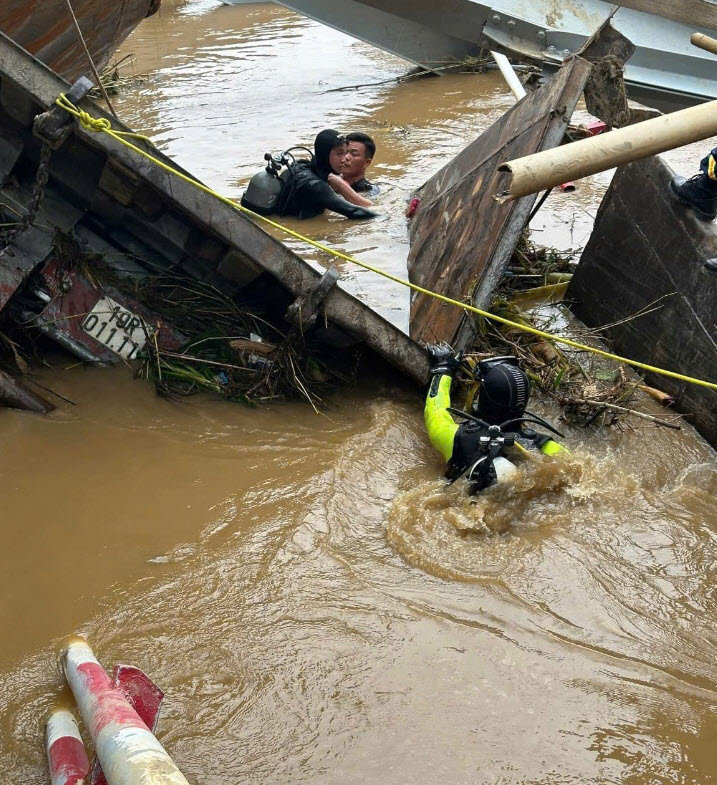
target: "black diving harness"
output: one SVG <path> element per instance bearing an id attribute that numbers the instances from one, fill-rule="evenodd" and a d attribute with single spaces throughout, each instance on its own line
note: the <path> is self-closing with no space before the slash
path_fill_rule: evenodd
<path id="1" fill-rule="evenodd" d="M 538 415 L 528 412 L 528 416 L 511 419 L 500 424 L 491 425 L 480 418 L 461 410 L 450 407 L 446 411 L 457 417 L 470 421 L 480 427 L 485 432 L 479 436 L 476 458 L 465 467 L 457 476 L 450 479 L 449 484 L 453 484 L 457 480 L 466 475 L 469 482 L 469 495 L 473 495 L 483 490 L 490 485 L 495 476 L 494 461 L 505 447 L 514 446 L 516 439 L 516 433 L 511 431 L 504 433 L 504 429 L 514 426 L 529 423 L 540 425 L 560 437 L 565 438 L 563 434 L 558 431 Z"/>
<path id="2" fill-rule="evenodd" d="M 292 153 L 295 151 L 303 151 L 309 154 L 310 158 L 314 157 L 310 149 L 302 146 L 295 146 L 286 150 L 280 155 L 274 155 L 270 153 L 266 153 L 264 158 L 267 162 L 266 171 L 271 173 L 278 179 L 285 183 L 281 194 L 278 207 L 278 212 L 279 216 L 283 216 L 287 207 L 290 203 L 296 190 L 296 181 L 293 175 L 293 167 L 297 164 L 297 160 Z M 285 167 L 289 174 L 288 181 L 283 181 L 281 174 L 281 170 Z"/>

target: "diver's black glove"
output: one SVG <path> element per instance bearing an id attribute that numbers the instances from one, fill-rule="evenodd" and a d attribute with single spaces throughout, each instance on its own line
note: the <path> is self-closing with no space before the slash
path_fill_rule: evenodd
<path id="1" fill-rule="evenodd" d="M 454 353 L 451 347 L 445 343 L 438 344 L 425 344 L 431 367 L 429 372 L 433 375 L 448 375 L 452 376 L 461 364 L 463 356 L 463 352 Z"/>

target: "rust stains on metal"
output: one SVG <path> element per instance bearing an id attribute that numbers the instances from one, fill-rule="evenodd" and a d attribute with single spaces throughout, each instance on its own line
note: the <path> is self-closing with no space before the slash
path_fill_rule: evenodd
<path id="1" fill-rule="evenodd" d="M 550 82 L 521 101 L 424 185 L 417 196 L 422 199 L 410 226 L 409 276 L 412 282 L 447 296 L 483 307 L 488 304 L 491 295 L 517 244 L 536 196 L 526 197 L 513 205 L 496 203 L 493 196 L 501 190 L 503 174 L 496 174 L 498 165 L 520 151 L 521 155 L 559 146 L 592 67 L 584 60 L 573 56 Z M 411 337 L 418 341 L 443 341 L 463 347 L 471 343 L 474 336 L 473 321 L 457 308 L 417 293 L 411 303 Z"/>
<path id="2" fill-rule="evenodd" d="M 90 75 L 90 69 L 79 42 L 64 0 L 3 0 L 0 29 L 66 79 L 71 82 L 83 75 Z M 117 0 L 110 2 L 103 0 L 73 0 L 73 7 L 90 52 L 98 69 L 103 69 L 119 46 L 144 18 L 157 12 L 162 0 Z"/>
<path id="3" fill-rule="evenodd" d="M 681 0 L 677 3 L 672 0 L 617 0 L 616 5 L 630 9 L 662 17 L 683 24 L 712 29 L 717 28 L 717 8 L 711 0 Z"/>

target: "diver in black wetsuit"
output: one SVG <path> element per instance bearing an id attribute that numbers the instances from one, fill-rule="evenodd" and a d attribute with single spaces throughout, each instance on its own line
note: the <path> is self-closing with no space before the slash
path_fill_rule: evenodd
<path id="1" fill-rule="evenodd" d="M 334 129 L 327 129 L 317 135 L 314 147 L 315 153 L 311 161 L 298 161 L 281 177 L 284 182 L 284 190 L 280 211 L 280 215 L 293 215 L 302 219 L 317 216 L 327 209 L 350 218 L 363 219 L 375 217 L 376 213 L 368 209 L 352 204 L 336 193 L 328 184 L 328 178 L 331 173 L 338 174 L 331 166 L 330 157 L 332 150 L 345 144 L 345 140 Z"/>

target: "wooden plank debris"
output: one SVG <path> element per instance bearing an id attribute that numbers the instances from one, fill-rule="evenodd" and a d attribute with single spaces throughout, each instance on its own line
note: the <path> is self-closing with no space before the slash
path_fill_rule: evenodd
<path id="1" fill-rule="evenodd" d="M 615 5 L 658 16 L 680 23 L 692 26 L 704 28 L 717 29 L 717 5 L 710 0 L 671 0 L 616 0 Z"/>
<path id="2" fill-rule="evenodd" d="M 612 325 L 604 330 L 618 352 L 635 360 L 713 382 L 717 381 L 717 277 L 704 276 L 701 265 L 709 258 L 717 257 L 717 230 L 714 224 L 699 221 L 690 210 L 676 201 L 668 189 L 673 172 L 661 158 L 654 157 L 619 168 L 598 212 L 594 230 L 566 294 L 577 316 L 590 327 Z M 717 394 L 712 390 L 659 375 L 647 374 L 649 383 L 674 396 L 677 410 L 692 415 L 689 419 L 712 444 L 717 447 Z"/>
<path id="3" fill-rule="evenodd" d="M 497 204 L 493 197 L 504 188 L 504 175 L 495 173 L 499 164 L 515 156 L 522 156 L 559 145 L 591 71 L 590 63 L 572 56 L 549 82 L 522 100 L 425 184 L 417 194 L 420 204 L 410 226 L 409 278 L 412 282 L 458 300 L 471 302 L 480 307 L 486 306 L 518 242 L 536 197 L 530 196 L 514 204 Z M 416 341 L 444 341 L 465 349 L 475 337 L 474 321 L 457 308 L 422 294 L 414 294 L 411 306 L 410 333 Z"/>

